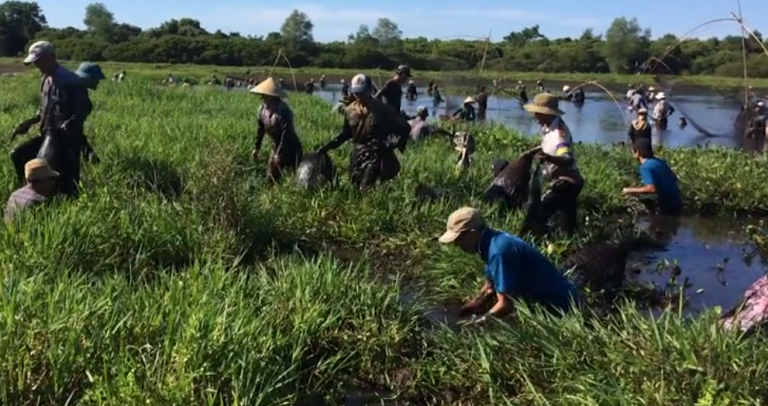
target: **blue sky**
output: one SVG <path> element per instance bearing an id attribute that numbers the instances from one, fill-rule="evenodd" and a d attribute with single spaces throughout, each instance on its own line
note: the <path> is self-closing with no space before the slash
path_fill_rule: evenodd
<path id="1" fill-rule="evenodd" d="M 642 26 L 650 28 L 654 37 L 669 33 L 682 35 L 697 25 L 709 20 L 728 17 L 738 9 L 736 1 L 712 0 L 645 0 L 639 3 L 626 0 L 556 0 L 542 1 L 539 8 L 536 2 L 490 0 L 425 0 L 421 2 L 402 0 L 390 0 L 383 3 L 340 0 L 265 3 L 260 7 L 252 0 L 184 1 L 176 0 L 103 0 L 104 4 L 112 11 L 119 22 L 126 22 L 145 28 L 156 26 L 169 19 L 187 17 L 198 19 L 207 30 L 237 31 L 244 35 L 264 35 L 271 31 L 278 31 L 284 19 L 294 8 L 304 11 L 314 23 L 314 36 L 318 41 L 343 40 L 361 24 L 375 25 L 378 18 L 387 17 L 396 22 L 406 37 L 424 36 L 431 38 L 486 36 L 490 33 L 497 40 L 512 31 L 536 24 L 540 25 L 542 33 L 549 37 L 578 36 L 585 28 L 592 28 L 598 33 L 604 33 L 613 18 L 619 16 L 636 17 Z M 50 24 L 57 27 L 70 26 L 81 27 L 87 0 L 37 0 Z M 742 0 L 742 9 L 745 20 L 754 29 L 767 33 L 768 0 Z M 739 34 L 738 24 L 732 22 L 708 25 L 695 33 L 697 37 L 707 37 Z"/>

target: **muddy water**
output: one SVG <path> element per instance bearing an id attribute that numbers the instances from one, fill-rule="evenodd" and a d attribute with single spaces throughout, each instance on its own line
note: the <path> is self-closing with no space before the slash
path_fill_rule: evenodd
<path id="1" fill-rule="evenodd" d="M 654 131 L 653 137 L 656 143 L 672 147 L 702 145 L 709 143 L 750 150 L 762 150 L 763 144 L 755 145 L 745 144 L 745 140 L 733 136 L 733 123 L 737 113 L 737 107 L 720 95 L 691 95 L 679 94 L 672 98 L 672 105 L 678 104 L 696 123 L 714 136 L 702 136 L 691 124 L 681 130 L 676 124 L 680 114 L 679 110 L 671 117 L 669 128 L 662 132 Z M 577 141 L 601 143 L 614 143 L 626 140 L 629 123 L 634 117 L 626 108 L 625 103 L 619 99 L 619 105 L 604 92 L 593 91 L 586 94 L 586 103 L 580 108 L 569 102 L 561 102 L 561 109 L 566 112 L 565 118 Z M 537 132 L 537 127 L 530 115 L 524 111 L 517 100 L 511 98 L 493 96 L 489 98 L 487 120 L 503 124 L 529 134 Z M 435 108 L 424 89 L 418 89 L 419 97 L 416 101 L 403 100 L 403 109 L 411 115 L 415 114 L 417 107 L 423 105 L 429 108 L 430 114 L 435 115 L 451 114 L 459 108 L 466 95 L 442 93 L 446 103 L 442 103 Z M 341 97 L 339 89 L 335 85 L 314 94 L 330 102 L 338 101 Z"/>
<path id="2" fill-rule="evenodd" d="M 766 271 L 766 260 L 758 255 L 751 244 L 745 244 L 746 238 L 744 230 L 749 221 L 736 221 L 729 219 L 707 218 L 682 218 L 678 227 L 671 226 L 671 237 L 665 249 L 656 251 L 633 253 L 630 258 L 628 267 L 642 270 L 635 278 L 639 280 L 652 282 L 662 287 L 666 285 L 672 272 L 671 267 L 676 262 L 680 269 L 678 279 L 680 285 L 687 278 L 691 286 L 686 292 L 689 299 L 683 313 L 696 314 L 707 308 L 719 306 L 725 311 L 736 305 L 747 288 Z M 648 228 L 650 219 L 644 219 L 639 226 Z M 670 265 L 658 272 L 659 264 L 664 265 L 665 261 Z"/>

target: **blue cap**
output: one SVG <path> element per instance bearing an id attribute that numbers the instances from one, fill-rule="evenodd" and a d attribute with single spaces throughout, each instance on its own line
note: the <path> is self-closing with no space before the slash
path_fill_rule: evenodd
<path id="1" fill-rule="evenodd" d="M 106 78 L 101 68 L 98 64 L 91 62 L 83 62 L 78 68 L 75 73 L 80 77 L 86 79 L 104 80 Z"/>

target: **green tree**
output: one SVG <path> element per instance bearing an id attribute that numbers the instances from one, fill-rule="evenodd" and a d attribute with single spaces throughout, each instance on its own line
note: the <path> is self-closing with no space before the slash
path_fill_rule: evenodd
<path id="1" fill-rule="evenodd" d="M 643 30 L 640 26 L 636 18 L 629 20 L 624 17 L 614 19 L 606 34 L 605 47 L 605 56 L 610 66 L 612 72 L 621 73 L 631 73 L 638 69 L 649 58 L 650 30 Z"/>
<path id="2" fill-rule="evenodd" d="M 94 37 L 107 41 L 111 41 L 116 25 L 114 14 L 102 3 L 94 3 L 87 5 L 83 22 L 87 29 Z"/>
<path id="3" fill-rule="evenodd" d="M 47 21 L 39 5 L 35 2 L 10 1 L 6 1 L 0 5 L 0 55 L 5 56 L 15 56 L 25 52 L 28 44 L 35 37 L 37 33 L 47 28 Z"/>

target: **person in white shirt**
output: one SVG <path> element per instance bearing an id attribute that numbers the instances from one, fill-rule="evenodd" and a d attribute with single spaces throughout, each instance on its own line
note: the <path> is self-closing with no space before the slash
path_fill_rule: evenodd
<path id="1" fill-rule="evenodd" d="M 564 112 L 560 110 L 558 98 L 551 94 L 543 93 L 537 95 L 532 102 L 523 107 L 529 112 L 533 114 L 535 119 L 541 126 L 542 142 L 540 147 L 536 148 L 536 158 L 543 160 L 545 177 L 552 182 L 549 190 L 542 198 L 542 210 L 547 220 L 559 211 L 565 215 L 565 230 L 569 235 L 575 232 L 577 224 L 577 199 L 583 187 L 584 180 L 577 166 L 572 147 L 573 142 L 570 130 L 562 119 Z"/>

